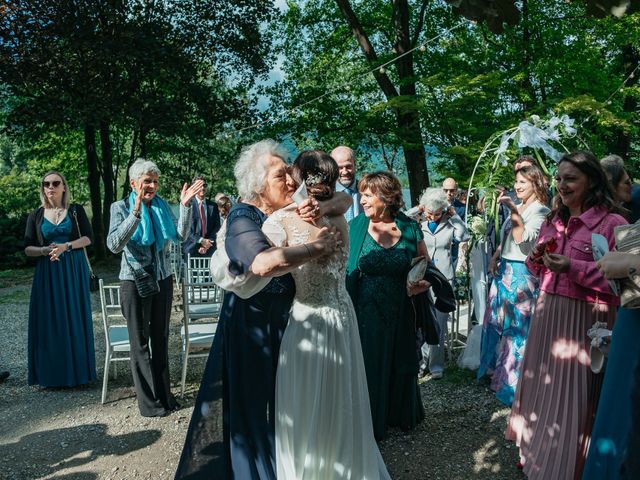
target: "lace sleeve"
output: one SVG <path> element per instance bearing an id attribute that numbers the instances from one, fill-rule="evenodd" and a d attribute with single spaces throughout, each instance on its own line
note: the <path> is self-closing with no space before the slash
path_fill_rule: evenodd
<path id="1" fill-rule="evenodd" d="M 276 247 L 284 247 L 287 243 L 287 233 L 281 221 L 281 216 L 276 212 L 266 220 L 262 227 L 262 231 L 272 244 Z"/>

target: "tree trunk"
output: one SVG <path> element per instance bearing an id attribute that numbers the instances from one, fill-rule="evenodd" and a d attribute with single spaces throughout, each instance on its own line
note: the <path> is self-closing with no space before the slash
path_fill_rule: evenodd
<path id="1" fill-rule="evenodd" d="M 130 166 L 134 163 L 136 156 L 136 148 L 138 140 L 138 130 L 134 128 L 130 151 L 129 158 L 125 173 L 125 179 L 122 186 L 122 197 L 123 199 L 127 197 L 130 191 L 129 172 Z"/>
<path id="2" fill-rule="evenodd" d="M 115 145 L 114 152 L 115 150 L 114 160 L 114 164 L 112 180 L 114 201 L 116 201 L 118 186 L 117 182 L 123 157 L 123 146 L 121 142 L 121 135 L 113 136 Z"/>
<path id="3" fill-rule="evenodd" d="M 102 179 L 104 191 L 103 206 L 103 223 L 104 231 L 108 232 L 110 221 L 110 210 L 111 204 L 115 201 L 113 185 L 113 167 L 112 148 L 110 134 L 109 123 L 105 121 L 100 121 L 100 128 L 101 153 L 102 161 Z"/>
<path id="4" fill-rule="evenodd" d="M 420 114 L 416 107 L 417 103 L 413 53 L 405 54 L 412 49 L 409 19 L 409 6 L 407 0 L 393 0 L 393 6 L 392 19 L 395 31 L 395 40 L 394 49 L 397 55 L 404 55 L 396 61 L 399 78 L 399 92 L 401 96 L 410 98 L 412 102 L 403 102 L 403 106 L 396 113 L 399 135 L 402 141 L 409 182 L 412 206 L 417 204 L 421 192 L 429 186 L 429 179 L 420 122 Z M 420 32 L 416 32 L 416 39 Z"/>
<path id="5" fill-rule="evenodd" d="M 417 205 L 421 192 L 429 186 L 429 178 L 426 163 L 426 158 L 419 121 L 419 116 L 417 112 L 397 113 L 397 122 L 403 147 L 409 182 L 410 192 L 412 205 Z"/>
<path id="6" fill-rule="evenodd" d="M 106 256 L 105 237 L 102 219 L 102 215 L 100 189 L 100 175 L 98 167 L 98 159 L 96 151 L 96 130 L 94 126 L 86 124 L 84 130 L 84 136 L 85 150 L 87 159 L 88 181 L 92 211 L 93 245 L 96 260 L 103 260 Z"/>
<path id="7" fill-rule="evenodd" d="M 522 94 L 522 105 L 523 111 L 526 115 L 536 103 L 536 95 L 531 78 L 532 48 L 531 41 L 530 22 L 528 4 L 528 0 L 523 0 L 522 5 L 522 18 L 521 22 L 522 26 L 523 56 L 523 79 L 520 83 L 521 88 L 525 91 Z"/>
<path id="8" fill-rule="evenodd" d="M 620 129 L 617 133 L 617 137 L 615 143 L 614 152 L 622 158 L 628 164 L 631 154 L 631 147 L 632 141 L 630 133 Z M 624 78 L 628 77 L 636 67 L 640 61 L 640 52 L 631 45 L 627 45 L 622 50 L 624 70 Z M 632 95 L 626 95 L 623 106 L 623 112 L 633 115 L 636 111 L 638 106 L 638 100 Z M 638 74 L 626 82 L 627 88 L 638 83 Z"/>
<path id="9" fill-rule="evenodd" d="M 420 122 L 420 115 L 415 103 L 403 102 L 401 106 L 394 106 L 398 129 L 398 135 L 401 140 L 409 179 L 412 203 L 417 203 L 420 193 L 429 186 L 429 178 L 426 166 L 426 157 L 422 138 Z M 381 73 L 378 69 L 373 72 L 374 77 L 388 101 L 395 98 L 399 95 L 416 98 L 416 85 L 414 80 L 413 53 L 409 53 L 396 61 L 399 78 L 399 91 L 393 84 L 386 73 Z M 407 0 L 393 0 L 393 7 L 392 20 L 395 33 L 394 51 L 398 54 L 402 54 L 412 49 L 409 20 L 409 6 Z M 335 0 L 343 16 L 349 25 L 367 61 L 374 66 L 378 65 L 378 57 L 363 27 L 348 0 Z M 419 32 L 415 32 L 415 39 L 419 37 Z"/>
<path id="10" fill-rule="evenodd" d="M 140 149 L 140 157 L 145 158 L 146 158 L 146 132 L 144 128 L 140 127 L 139 137 Z"/>

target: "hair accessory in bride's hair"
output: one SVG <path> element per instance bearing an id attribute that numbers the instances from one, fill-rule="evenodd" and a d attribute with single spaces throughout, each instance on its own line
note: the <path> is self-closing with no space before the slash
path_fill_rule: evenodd
<path id="1" fill-rule="evenodd" d="M 305 184 L 308 186 L 312 186 L 320 184 L 323 184 L 324 180 L 324 176 L 321 172 L 317 172 L 308 175 L 305 180 Z"/>

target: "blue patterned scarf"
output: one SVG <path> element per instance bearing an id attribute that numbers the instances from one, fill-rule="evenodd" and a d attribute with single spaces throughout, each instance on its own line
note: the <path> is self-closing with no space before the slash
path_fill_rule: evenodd
<path id="1" fill-rule="evenodd" d="M 149 209 L 144 202 L 141 205 L 141 221 L 130 240 L 141 246 L 149 246 L 155 243 L 157 250 L 162 250 L 165 241 L 177 241 L 177 232 L 171 212 L 167 203 L 157 195 L 152 199 Z M 129 206 L 135 205 L 136 192 L 131 192 L 129 196 Z"/>

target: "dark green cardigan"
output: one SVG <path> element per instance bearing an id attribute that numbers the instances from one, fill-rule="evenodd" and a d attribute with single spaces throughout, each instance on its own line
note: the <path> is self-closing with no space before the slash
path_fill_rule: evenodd
<path id="1" fill-rule="evenodd" d="M 358 263 L 361 251 L 369 226 L 369 220 L 363 212 L 349 223 L 350 250 L 346 274 L 346 287 L 355 305 L 356 302 L 360 272 L 358 268 Z M 415 245 L 416 250 L 413 253 L 414 258 L 417 254 L 417 241 L 422 238 L 419 224 L 408 217 L 402 212 L 398 212 L 395 218 L 395 223 L 401 233 L 401 237 L 410 245 Z"/>

